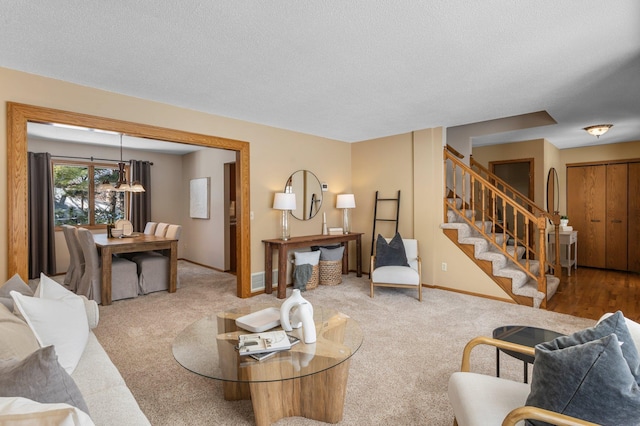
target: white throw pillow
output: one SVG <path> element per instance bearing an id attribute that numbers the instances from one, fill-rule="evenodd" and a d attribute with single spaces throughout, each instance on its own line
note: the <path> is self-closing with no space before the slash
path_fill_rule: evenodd
<path id="1" fill-rule="evenodd" d="M 95 426 L 89 415 L 78 409 L 68 404 L 62 403 L 39 403 L 26 398 L 18 397 L 2 397 L 0 400 L 0 424 L 6 424 L 14 426 L 31 426 L 37 424 L 63 426 Z"/>
<path id="2" fill-rule="evenodd" d="M 83 300 L 78 296 L 70 292 L 51 279 L 42 280 L 36 292 L 42 297 L 27 297 L 15 291 L 10 292 L 17 310 L 27 323 L 33 332 L 41 347 L 54 345 L 59 362 L 70 375 L 74 371 L 83 353 L 88 340 L 89 328 Z M 53 286 L 61 287 L 61 290 Z"/>
<path id="3" fill-rule="evenodd" d="M 315 251 L 301 252 L 295 252 L 295 265 L 304 265 L 302 264 L 318 265 L 320 256 L 320 250 Z"/>
<path id="4" fill-rule="evenodd" d="M 41 274 L 40 281 L 34 293 L 35 297 L 50 299 L 61 299 L 67 297 L 75 298 L 76 297 L 81 299 L 84 304 L 89 328 L 92 329 L 96 327 L 99 321 L 99 311 L 97 303 L 93 300 L 89 300 L 85 296 L 76 294 L 66 289 L 64 286 L 42 273 Z"/>

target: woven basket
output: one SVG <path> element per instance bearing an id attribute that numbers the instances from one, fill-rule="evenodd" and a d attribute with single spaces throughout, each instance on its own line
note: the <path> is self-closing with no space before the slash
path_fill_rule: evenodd
<path id="1" fill-rule="evenodd" d="M 318 286 L 319 280 L 319 266 L 314 264 L 312 274 L 308 281 L 306 285 L 306 290 L 314 289 Z"/>
<path id="2" fill-rule="evenodd" d="M 309 290 L 314 289 L 318 286 L 319 280 L 319 267 L 317 264 L 312 266 L 312 273 L 309 279 L 306 284 L 306 289 Z"/>
<path id="3" fill-rule="evenodd" d="M 342 283 L 342 260 L 328 261 L 319 261 L 319 281 L 321 285 L 337 285 Z"/>

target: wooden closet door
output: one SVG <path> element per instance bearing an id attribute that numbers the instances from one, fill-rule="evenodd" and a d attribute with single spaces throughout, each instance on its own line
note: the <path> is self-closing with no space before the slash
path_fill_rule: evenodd
<path id="1" fill-rule="evenodd" d="M 628 185 L 628 271 L 640 272 L 640 163 L 630 163 L 628 171 L 629 174 Z"/>
<path id="2" fill-rule="evenodd" d="M 611 164 L 606 166 L 606 171 L 607 175 L 606 182 L 606 268 L 626 271 L 628 254 L 627 247 L 627 239 L 628 229 L 627 225 L 628 209 L 628 164 L 624 163 L 622 164 Z"/>
<path id="3" fill-rule="evenodd" d="M 606 244 L 606 217 L 606 165 L 601 165 L 572 167 L 567 168 L 567 214 L 569 218 L 569 223 L 578 233 L 578 265 L 590 267 L 604 268 L 606 264 L 605 254 Z"/>

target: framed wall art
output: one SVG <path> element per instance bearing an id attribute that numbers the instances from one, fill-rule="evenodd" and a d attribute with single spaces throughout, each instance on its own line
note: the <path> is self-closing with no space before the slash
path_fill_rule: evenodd
<path id="1" fill-rule="evenodd" d="M 210 177 L 206 177 L 202 178 L 190 179 L 190 217 L 200 219 L 209 219 L 210 211 L 209 205 L 210 181 Z"/>

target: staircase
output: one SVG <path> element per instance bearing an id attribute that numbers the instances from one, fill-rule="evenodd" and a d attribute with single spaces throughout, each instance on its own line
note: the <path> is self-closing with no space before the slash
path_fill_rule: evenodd
<path id="1" fill-rule="evenodd" d="M 452 241 L 517 303 L 545 309 L 547 301 L 555 294 L 560 282 L 560 271 L 559 252 L 550 264 L 546 258 L 546 224 L 552 222 L 558 232 L 559 218 L 558 213 L 550 215 L 471 158 L 471 167 L 461 162 L 459 154 L 452 150 L 444 149 L 446 196 L 444 200 L 444 221 L 440 226 L 446 236 Z"/>

